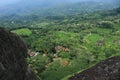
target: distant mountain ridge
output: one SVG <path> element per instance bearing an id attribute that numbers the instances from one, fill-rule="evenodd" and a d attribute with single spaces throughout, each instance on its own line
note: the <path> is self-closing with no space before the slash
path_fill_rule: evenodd
<path id="1" fill-rule="evenodd" d="M 28 1 L 22 0 L 20 2 L 13 4 L 2 7 L 0 7 L 0 16 L 3 15 L 9 15 L 14 14 L 18 15 L 27 14 L 36 14 L 36 12 L 41 15 L 43 16 L 44 14 L 49 15 L 62 15 L 60 14 L 67 15 L 76 14 L 76 13 L 78 14 L 84 12 L 89 12 L 103 10 L 107 10 L 115 8 L 119 6 L 118 1 L 120 0 L 105 0 L 107 1 L 100 0 L 102 1 L 98 0 L 97 1 L 93 0 L 94 1 L 89 0 L 83 1 L 85 0 L 74 0 L 76 1 L 71 0 L 67 1 L 69 0 L 62 1 L 58 0 L 54 1 L 48 0 L 46 1 L 42 0 L 38 0 L 34 1 L 32 0 Z"/>

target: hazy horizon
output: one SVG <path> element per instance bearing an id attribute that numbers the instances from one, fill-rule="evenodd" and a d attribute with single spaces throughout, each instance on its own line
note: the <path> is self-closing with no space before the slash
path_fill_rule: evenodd
<path id="1" fill-rule="evenodd" d="M 28 0 L 30 1 L 26 0 L 0 0 L 0 15 L 4 15 L 17 14 L 21 14 L 19 15 L 24 14 L 35 13 L 37 12 L 44 15 L 44 14 L 48 15 L 49 14 L 56 15 L 65 13 L 66 15 L 68 14 L 84 12 L 90 12 L 102 10 L 108 10 L 119 7 L 120 3 L 119 4 L 119 0 Z M 57 14 L 55 13 L 58 12 Z"/>
<path id="2" fill-rule="evenodd" d="M 20 1 L 22 0 L 0 0 L 0 6 L 5 6 L 6 5 L 15 3 Z"/>
<path id="3" fill-rule="evenodd" d="M 0 0 L 0 6 L 4 6 L 9 4 L 13 4 L 19 2 L 25 2 L 26 3 L 31 1 L 35 3 L 35 1 L 41 3 L 39 4 L 52 3 L 67 3 L 65 2 L 70 3 L 78 2 L 85 1 L 100 1 L 101 3 L 101 1 L 105 2 L 109 2 L 112 1 L 116 3 L 118 3 L 119 0 L 53 0 L 55 1 L 49 0 L 34 0 L 36 1 L 32 0 L 27 1 L 25 0 Z"/>

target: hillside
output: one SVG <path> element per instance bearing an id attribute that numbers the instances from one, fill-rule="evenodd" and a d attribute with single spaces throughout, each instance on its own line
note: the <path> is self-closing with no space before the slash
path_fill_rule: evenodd
<path id="1" fill-rule="evenodd" d="M 33 68 L 37 75 L 43 80 L 64 80 L 64 77 L 71 75 L 76 72 L 81 71 L 107 58 L 114 56 L 120 56 L 120 41 L 119 43 L 120 37 L 119 39 L 120 33 L 120 28 L 119 26 L 120 22 L 120 18 L 119 7 L 118 9 L 107 11 L 103 11 L 95 12 L 87 14 L 71 16 L 67 17 L 61 17 L 55 16 L 51 17 L 47 17 L 42 21 L 33 22 L 31 26 L 27 27 L 27 33 L 23 30 L 25 29 L 26 31 L 26 27 L 19 28 L 15 28 L 11 29 L 13 33 L 14 31 L 18 34 L 25 40 L 27 45 L 30 50 L 30 54 L 38 55 L 30 58 L 28 58 L 29 65 Z M 18 33 L 22 30 L 22 34 Z"/>
<path id="2" fill-rule="evenodd" d="M 81 0 L 81 2 L 76 2 L 80 0 L 76 0 L 74 3 L 73 0 L 71 0 L 66 6 L 66 3 L 62 2 L 58 6 L 58 4 L 60 0 L 54 4 L 54 2 L 50 2 L 49 4 L 49 0 L 46 4 L 33 3 L 37 5 L 32 5 L 32 0 L 31 1 L 25 4 L 26 5 L 22 4 L 25 2 L 18 2 L 21 4 L 17 4 L 10 6 L 12 7 L 6 7 L 2 8 L 4 14 L 0 13 L 0 26 L 4 27 L 8 29 L 12 32 L 17 34 L 23 39 L 25 43 L 28 47 L 28 53 L 29 57 L 27 58 L 28 66 L 32 68 L 39 79 L 40 80 L 65 80 L 69 78 L 71 76 L 76 73 L 80 73 L 80 72 L 89 68 L 95 65 L 108 58 L 116 56 L 120 56 L 120 8 L 118 8 L 119 0 L 105 0 L 107 1 L 99 0 L 98 1 L 94 0 L 93 1 L 89 0 L 85 1 Z M 118 2 L 113 2 L 116 1 Z M 45 5 L 47 4 L 48 6 Z M 6 9 L 8 10 L 3 10 Z M 15 11 L 18 10 L 17 12 Z"/>

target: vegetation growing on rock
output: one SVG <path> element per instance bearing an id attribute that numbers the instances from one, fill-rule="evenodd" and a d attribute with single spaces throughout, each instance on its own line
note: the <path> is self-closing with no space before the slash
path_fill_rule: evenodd
<path id="1" fill-rule="evenodd" d="M 0 21 L 0 25 L 5 26 L 12 32 L 16 33 L 21 36 L 21 37 L 25 42 L 28 47 L 28 48 L 32 53 L 30 54 L 38 53 L 36 54 L 38 55 L 27 58 L 28 64 L 34 71 L 40 80 L 63 80 L 67 77 L 65 76 L 70 76 L 76 72 L 80 72 L 94 65 L 107 58 L 114 56 L 120 56 L 120 15 L 119 8 L 116 9 L 117 5 L 109 6 L 108 6 L 102 3 L 102 6 L 103 7 L 99 7 L 101 4 L 99 5 L 95 3 L 83 2 L 86 5 L 84 5 L 80 3 L 82 5 L 76 4 L 72 5 L 62 5 L 62 7 L 58 6 L 57 7 L 41 9 L 41 8 L 36 6 L 35 8 L 32 9 L 33 11 L 29 13 L 29 9 L 26 11 L 22 13 L 22 12 L 15 15 L 0 16 L 1 20 Z M 33 12 L 36 8 L 38 11 Z M 102 9 L 99 8 L 104 8 Z M 85 11 L 83 10 L 86 9 Z M 113 9 L 111 10 L 108 9 Z"/>

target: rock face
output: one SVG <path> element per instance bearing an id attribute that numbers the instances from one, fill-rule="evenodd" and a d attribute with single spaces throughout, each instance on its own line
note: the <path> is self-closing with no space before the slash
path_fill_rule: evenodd
<path id="1" fill-rule="evenodd" d="M 118 57 L 113 57 L 105 60 L 90 68 L 84 71 L 79 74 L 77 74 L 73 76 L 70 78 L 68 79 L 71 80 L 120 80 L 120 56 Z"/>
<path id="2" fill-rule="evenodd" d="M 15 34 L 12 33 L 7 30 L 6 30 L 2 28 L 0 28 L 0 80 L 37 80 L 37 79 L 33 72 L 31 72 L 33 71 L 29 69 L 26 61 L 27 55 L 27 48 L 23 41 Z M 34 78 L 30 78 L 30 79 L 28 78 L 32 76 Z"/>

